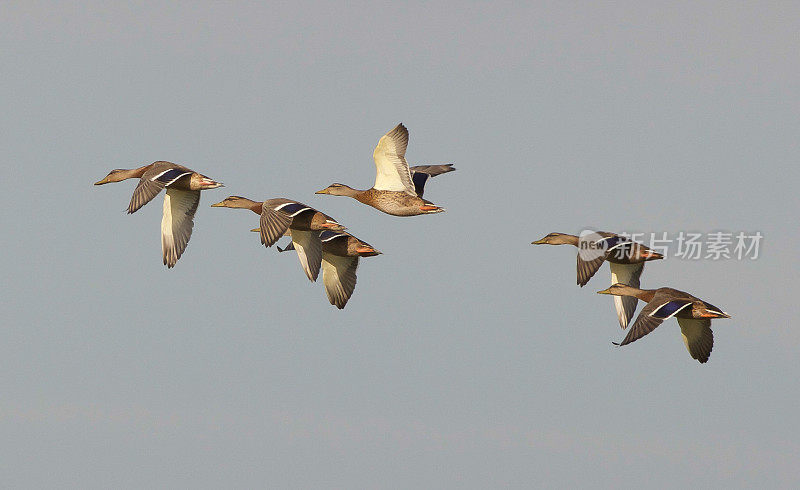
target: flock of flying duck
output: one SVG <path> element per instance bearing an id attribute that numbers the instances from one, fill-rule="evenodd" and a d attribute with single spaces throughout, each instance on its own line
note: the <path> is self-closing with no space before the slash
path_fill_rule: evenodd
<path id="1" fill-rule="evenodd" d="M 646 303 L 622 342 L 616 345 L 622 346 L 635 341 L 652 331 L 665 320 L 675 317 L 679 325 L 684 342 L 692 358 L 702 363 L 707 362 L 713 347 L 713 333 L 711 329 L 711 319 L 731 317 L 720 309 L 686 292 L 666 287 L 653 290 L 640 289 L 640 278 L 646 261 L 662 259 L 663 255 L 623 236 L 607 232 L 595 232 L 585 237 L 559 233 L 551 233 L 531 244 L 568 245 L 579 247 L 577 258 L 577 284 L 583 287 L 606 261 L 610 265 L 612 286 L 597 293 L 613 295 L 620 326 L 625 330 L 633 317 L 639 299 Z"/>
<path id="2" fill-rule="evenodd" d="M 610 264 L 613 285 L 598 293 L 613 295 L 620 325 L 624 330 L 632 319 L 639 299 L 647 303 L 620 345 L 631 343 L 650 332 L 666 319 L 676 317 L 690 355 L 702 363 L 707 362 L 713 346 L 713 336 L 710 326 L 711 318 L 730 318 L 722 310 L 687 293 L 669 288 L 650 290 L 639 289 L 644 262 L 664 258 L 661 254 L 619 235 L 599 231 L 591 246 L 601 252 L 587 258 L 579 251 L 577 264 L 578 284 L 583 287 L 606 261 Z M 277 251 L 295 250 L 303 270 L 310 281 L 316 282 L 321 269 L 326 293 L 330 303 L 340 309 L 344 308 L 354 291 L 359 258 L 381 254 L 369 244 L 348 233 L 336 219 L 300 202 L 284 198 L 255 201 L 239 196 L 230 196 L 211 206 L 248 209 L 260 216 L 259 227 L 250 231 L 259 232 L 262 245 L 271 248 L 283 235 L 290 238 L 289 244 Z M 127 210 L 130 215 L 165 190 L 161 231 L 163 262 L 168 268 L 173 268 L 187 247 L 194 224 L 193 219 L 199 204 L 201 191 L 218 188 L 224 185 L 184 166 L 164 161 L 159 161 L 134 169 L 114 169 L 95 186 L 135 178 L 139 179 Z M 423 198 L 424 186 L 429 178 L 455 170 L 452 164 L 409 167 L 405 157 L 409 133 L 402 123 L 381 137 L 373 153 L 376 170 L 375 185 L 368 190 L 357 190 L 343 184 L 335 183 L 315 193 L 350 197 L 390 215 L 411 216 L 444 212 L 442 208 Z M 560 233 L 551 233 L 532 244 L 568 245 L 581 246 L 579 237 Z"/>
<path id="3" fill-rule="evenodd" d="M 230 196 L 211 207 L 249 209 L 260 216 L 260 227 L 254 230 L 260 233 L 261 243 L 270 248 L 283 236 L 290 236 L 290 245 L 278 251 L 295 250 L 305 274 L 312 282 L 316 281 L 321 269 L 326 293 L 331 304 L 342 310 L 353 293 L 356 283 L 356 272 L 360 257 L 374 256 L 381 253 L 369 244 L 344 231 L 345 227 L 332 217 L 300 202 L 284 198 L 255 201 L 239 196 Z M 165 190 L 161 231 L 163 262 L 168 268 L 173 268 L 187 247 L 194 224 L 193 219 L 199 204 L 201 191 L 218 188 L 223 184 L 183 166 L 164 161 L 159 161 L 134 169 L 114 169 L 95 185 L 117 182 L 132 178 L 140 179 L 126 212 L 133 213 L 155 197 L 161 190 Z M 408 143 L 408 131 L 404 125 L 399 124 L 379 140 L 373 154 L 376 167 L 375 186 L 366 190 L 357 190 L 337 182 L 316 193 L 351 197 L 385 213 L 397 216 L 410 216 L 443 212 L 444 209 L 422 198 L 425 184 L 429 178 L 455 170 L 451 164 L 408 167 L 405 154 Z"/>

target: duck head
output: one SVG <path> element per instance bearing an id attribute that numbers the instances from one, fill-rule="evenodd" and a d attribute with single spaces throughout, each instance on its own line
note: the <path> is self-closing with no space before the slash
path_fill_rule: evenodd
<path id="1" fill-rule="evenodd" d="M 547 235 L 541 239 L 530 243 L 535 244 L 564 245 L 564 244 L 577 245 L 578 241 L 578 237 L 572 235 L 556 232 L 552 232 Z"/>
<path id="2" fill-rule="evenodd" d="M 315 194 L 323 194 L 341 196 L 351 196 L 358 192 L 358 191 L 346 185 L 338 183 L 334 183 L 326 188 L 315 192 Z"/>
<path id="3" fill-rule="evenodd" d="M 248 209 L 252 208 L 255 203 L 255 201 L 239 196 L 229 196 L 222 201 L 211 205 L 211 207 L 243 208 Z"/>

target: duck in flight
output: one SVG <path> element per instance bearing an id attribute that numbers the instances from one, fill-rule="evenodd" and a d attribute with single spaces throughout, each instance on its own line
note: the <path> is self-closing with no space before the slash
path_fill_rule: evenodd
<path id="1" fill-rule="evenodd" d="M 688 293 L 674 289 L 665 287 L 653 290 L 645 290 L 618 283 L 597 293 L 637 298 L 647 303 L 621 343 L 616 345 L 623 346 L 635 341 L 652 331 L 665 320 L 675 316 L 680 327 L 684 342 L 692 358 L 704 363 L 708 362 L 713 346 L 713 333 L 711 329 L 711 319 L 731 317 L 719 308 Z"/>
<path id="2" fill-rule="evenodd" d="M 93 185 L 100 185 L 135 178 L 140 179 L 127 209 L 128 214 L 133 213 L 154 198 L 162 189 L 166 190 L 164 199 L 161 232 L 163 262 L 169 269 L 174 266 L 185 250 L 192 233 L 194 216 L 200 201 L 200 191 L 221 187 L 223 184 L 178 164 L 164 161 L 159 161 L 134 169 L 114 169 L 104 178 Z"/>
<path id="3" fill-rule="evenodd" d="M 620 282 L 636 287 L 640 286 L 640 278 L 646 261 L 662 259 L 663 255 L 648 248 L 623 236 L 607 232 L 594 232 L 589 234 L 578 236 L 554 232 L 531 244 L 572 245 L 579 248 L 577 256 L 577 284 L 583 287 L 607 260 L 610 266 L 612 283 Z M 638 300 L 634 297 L 625 297 L 615 296 L 614 301 L 616 310 L 621 328 L 626 328 L 635 313 Z"/>
<path id="4" fill-rule="evenodd" d="M 376 177 L 374 186 L 366 190 L 357 190 L 343 184 L 335 183 L 315 193 L 350 197 L 390 215 L 399 216 L 410 216 L 443 212 L 444 209 L 422 198 L 426 181 L 432 177 L 456 170 L 451 164 L 408 167 L 405 157 L 409 137 L 408 129 L 401 123 L 381 137 L 374 151 L 373 156 L 376 168 Z"/>
<path id="5" fill-rule="evenodd" d="M 260 215 L 260 231 L 261 243 L 270 248 L 283 234 L 290 234 L 301 265 L 309 280 L 315 282 L 319 274 L 322 257 L 322 245 L 318 232 L 324 230 L 340 231 L 346 229 L 333 218 L 311 207 L 299 202 L 284 198 L 275 198 L 259 202 L 238 196 L 230 196 L 220 202 L 212 205 L 212 207 L 222 207 L 248 209 Z"/>
<path id="6" fill-rule="evenodd" d="M 323 281 L 329 302 L 338 308 L 343 309 L 352 295 L 356 284 L 356 273 L 359 263 L 359 257 L 367 257 L 382 254 L 365 242 L 346 232 L 337 232 L 325 230 L 318 234 L 322 243 L 322 261 Z M 279 252 L 289 251 L 296 247 L 294 240 L 283 249 L 278 247 Z"/>

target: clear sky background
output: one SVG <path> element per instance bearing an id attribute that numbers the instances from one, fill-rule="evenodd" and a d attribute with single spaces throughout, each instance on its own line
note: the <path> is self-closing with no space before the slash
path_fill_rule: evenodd
<path id="1" fill-rule="evenodd" d="M 477 488 L 510 487 L 792 487 L 800 482 L 800 360 L 796 314 L 800 139 L 800 7 L 797 3 L 685 2 L 400 3 L 4 2 L 0 6 L 2 108 L 2 279 L 0 363 L 0 477 L 6 486 L 111 487 Z M 760 232 L 764 236 L 758 260 L 684 260 L 674 257 L 646 266 L 642 287 L 672 286 L 692 293 L 728 311 L 733 319 L 714 321 L 715 345 L 710 361 L 702 366 L 687 355 L 674 319 L 624 349 L 610 344 L 623 338 L 609 297 L 594 294 L 610 284 L 606 265 L 583 290 L 575 285 L 575 249 L 529 245 L 551 231 L 577 233 L 586 228 L 634 232 Z M 356 292 L 343 312 L 329 305 L 321 283 L 309 284 L 295 256 L 264 248 L 249 230 L 259 222 L 252 212 L 208 207 L 232 193 L 253 198 L 290 197 L 326 211 L 385 254 L 362 260 Z M 136 182 L 91 186 L 113 168 L 135 168 L 158 159 L 178 162 L 227 184 L 204 194 L 187 251 L 172 271 L 160 263 L 161 196 L 131 216 L 124 213 Z M 313 195 L 334 181 L 368 189 L 375 179 L 372 152 L 379 137 L 401 121 L 410 129 L 408 160 L 413 164 L 454 162 L 459 171 L 429 181 L 426 196 L 448 212 L 409 218 L 391 217 L 347 198 Z"/>

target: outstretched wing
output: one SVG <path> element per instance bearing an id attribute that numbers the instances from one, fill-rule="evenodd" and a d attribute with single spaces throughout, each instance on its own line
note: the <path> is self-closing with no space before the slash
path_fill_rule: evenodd
<path id="1" fill-rule="evenodd" d="M 131 200 L 128 207 L 127 212 L 129 214 L 133 213 L 150 201 L 165 187 L 164 184 L 158 181 L 154 181 L 144 177 L 140 179 L 138 184 L 134 190 Z"/>
<path id="2" fill-rule="evenodd" d="M 319 232 L 312 231 L 292 230 L 291 236 L 292 240 L 291 244 L 296 251 L 302 267 L 308 277 L 312 282 L 316 281 L 319 273 L 322 256 L 322 244 L 319 237 Z M 288 249 L 288 245 L 284 251 Z"/>
<path id="3" fill-rule="evenodd" d="M 692 358 L 697 360 L 701 363 L 707 362 L 713 348 L 713 333 L 710 327 L 711 323 L 711 319 L 688 319 L 679 317 L 677 320 L 681 329 L 684 342 Z"/>
<path id="4" fill-rule="evenodd" d="M 456 170 L 453 166 L 453 164 L 442 164 L 438 165 L 425 165 L 413 166 L 409 168 L 412 173 L 423 173 L 429 175 L 430 177 L 434 177 L 438 175 Z"/>
<path id="5" fill-rule="evenodd" d="M 323 253 L 322 261 L 323 281 L 329 301 L 339 309 L 343 309 L 351 296 L 354 290 L 356 283 L 356 272 L 360 258 L 356 257 L 340 256 L 327 253 Z"/>
<path id="6" fill-rule="evenodd" d="M 445 173 L 456 170 L 453 166 L 453 164 L 444 164 L 442 165 L 434 165 L 416 166 L 410 167 L 411 175 L 416 194 L 420 197 L 423 197 L 424 189 L 425 184 L 429 178 Z"/>
<path id="7" fill-rule="evenodd" d="M 285 234 L 293 219 L 292 216 L 280 210 L 277 210 L 264 203 L 260 220 L 260 235 L 262 244 L 268 247 L 272 246 L 277 240 Z"/>
<path id="8" fill-rule="evenodd" d="M 373 156 L 376 167 L 376 177 L 374 188 L 378 190 L 401 191 L 413 196 L 417 196 L 411 177 L 411 173 L 405 158 L 405 154 L 408 143 L 408 131 L 402 123 L 381 137 L 374 151 Z"/>
<path id="9" fill-rule="evenodd" d="M 692 301 L 687 299 L 669 299 L 657 293 L 653 300 L 645 306 L 628 332 L 625 338 L 619 345 L 625 345 L 635 341 L 651 332 L 665 320 L 670 318 L 686 308 L 691 307 Z"/>
<path id="10" fill-rule="evenodd" d="M 610 262 L 611 276 L 611 284 L 615 284 L 620 283 L 629 285 L 636 288 L 640 287 L 640 277 L 643 271 L 644 263 L 634 264 L 622 264 Z M 621 328 L 625 329 L 634 315 L 638 302 L 638 298 L 631 296 L 614 296 L 614 302 Z"/>
<path id="11" fill-rule="evenodd" d="M 168 188 L 165 194 L 161 230 L 162 251 L 164 264 L 172 268 L 185 250 L 192 233 L 193 225 L 193 218 L 198 206 L 200 198 L 200 191 L 188 191 Z"/>
<path id="12" fill-rule="evenodd" d="M 191 175 L 193 172 L 187 168 L 167 162 L 156 162 L 140 179 L 134 191 L 131 201 L 127 210 L 129 214 L 134 212 L 154 198 L 162 189 L 167 188 L 179 180 Z"/>
<path id="13" fill-rule="evenodd" d="M 577 284 L 583 287 L 593 276 L 599 269 L 605 260 L 605 256 L 603 255 L 591 260 L 585 260 L 581 257 L 581 253 L 578 253 L 577 258 Z"/>
<path id="14" fill-rule="evenodd" d="M 284 198 L 269 199 L 263 203 L 260 223 L 261 229 L 261 239 L 263 244 L 268 247 L 273 245 L 280 237 L 284 235 L 293 222 L 294 218 L 303 213 L 309 212 L 313 214 L 316 210 L 304 204 Z"/>
<path id="15" fill-rule="evenodd" d="M 614 253 L 628 239 L 611 233 L 603 232 L 596 232 L 595 235 L 601 235 L 602 238 L 592 241 L 581 236 L 578 245 L 579 248 L 577 260 L 578 283 L 582 288 L 599 269 L 603 262 L 610 253 Z"/>

